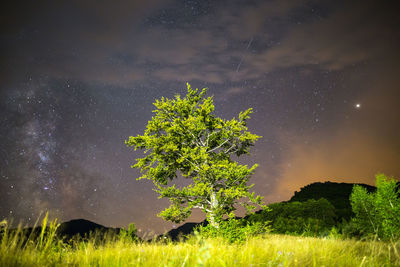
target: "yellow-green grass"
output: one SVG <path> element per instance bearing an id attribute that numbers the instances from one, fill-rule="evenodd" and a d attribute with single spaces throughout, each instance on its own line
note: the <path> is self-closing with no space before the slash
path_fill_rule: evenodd
<path id="1" fill-rule="evenodd" d="M 184 242 L 139 242 L 135 243 L 125 238 L 110 238 L 100 245 L 93 240 L 77 242 L 71 246 L 57 240 L 50 232 L 56 228 L 55 223 L 49 228 L 50 234 L 45 234 L 36 239 L 31 238 L 28 242 L 22 242 L 18 231 L 11 232 L 5 227 L 5 234 L 0 242 L 0 266 L 400 266 L 400 242 L 363 241 L 289 236 L 268 234 L 257 238 L 251 238 L 245 242 L 237 244 L 230 244 L 220 239 L 212 239 L 204 240 L 198 237 L 194 237 Z"/>

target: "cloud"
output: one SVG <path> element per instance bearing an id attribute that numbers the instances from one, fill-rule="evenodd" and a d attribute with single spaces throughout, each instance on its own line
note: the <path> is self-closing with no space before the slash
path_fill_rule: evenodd
<path id="1" fill-rule="evenodd" d="M 154 74 L 157 77 L 162 80 L 167 80 L 184 82 L 196 80 L 199 80 L 206 83 L 222 83 L 224 80 L 217 73 L 211 72 L 202 73 L 198 73 L 183 66 L 184 67 L 172 68 L 164 68 L 160 70 L 155 71 Z"/>
<path id="2" fill-rule="evenodd" d="M 168 31 L 168 37 L 165 41 L 159 38 L 145 44 L 147 51 L 140 53 L 148 59 L 166 64 L 156 74 L 157 78 L 171 80 L 196 79 L 204 76 L 207 82 L 240 81 L 260 78 L 266 73 L 278 70 L 311 66 L 320 70 L 338 71 L 374 60 L 393 57 L 393 53 L 400 42 L 393 23 L 395 19 L 391 11 L 388 16 L 386 8 L 377 8 L 372 4 L 359 3 L 343 4 L 320 17 L 305 10 L 305 5 L 310 11 L 312 6 L 317 4 L 312 1 L 270 1 L 251 4 L 239 9 L 235 5 L 219 10 L 219 14 L 214 16 L 217 22 L 211 22 L 208 17 L 199 22 L 208 30 L 178 30 Z M 152 36 L 165 36 L 161 28 Z M 273 25 L 280 25 L 281 32 L 276 32 Z M 214 67 L 211 74 L 207 68 L 211 63 Z M 158 45 L 161 41 L 165 44 L 161 50 Z M 318 5 L 329 5 L 326 1 Z M 143 38 L 148 41 L 152 38 Z M 303 17 L 309 15 L 313 18 Z M 299 24 L 295 23 L 297 18 Z"/>
<path id="3" fill-rule="evenodd" d="M 347 67 L 373 59 L 381 57 L 392 57 L 394 49 L 399 43 L 397 31 L 393 26 L 393 18 L 392 13 L 388 10 L 380 8 L 376 8 L 374 4 L 354 3 L 342 8 L 338 8 L 327 16 L 319 20 L 294 26 L 282 39 L 279 44 L 266 50 L 261 55 L 254 55 L 250 60 L 254 63 L 253 69 L 262 69 L 266 71 L 272 71 L 277 69 L 311 65 L 328 70 L 341 70 Z"/>
<path id="4" fill-rule="evenodd" d="M 27 3 L 22 7 L 16 4 L 9 4 L 1 13 L 8 13 L 3 18 L 3 25 L 8 25 L 1 28 L 2 48 L 6 55 L 1 65 L 8 66 L 16 66 L 18 72 L 12 67 L 5 68 L 0 74 L 6 80 L 20 80 L 24 78 L 45 75 L 50 77 L 79 80 L 83 82 L 92 82 L 106 84 L 127 85 L 135 81 L 144 79 L 144 71 L 139 67 L 134 68 L 128 64 L 113 60 L 114 56 L 119 53 L 131 54 L 130 49 L 135 48 L 135 39 L 142 26 L 142 20 L 171 1 L 129 1 L 119 0 L 111 3 L 92 1 L 63 1 L 59 2 L 47 1 L 31 4 Z"/>
<path id="5" fill-rule="evenodd" d="M 313 1 L 288 1 L 267 1 L 251 3 L 232 2 L 229 6 L 215 5 L 214 13 L 195 18 L 198 28 L 190 24 L 172 25 L 159 24 L 147 25 L 145 19 L 158 13 L 170 1 L 150 1 L 145 4 L 139 1 L 126 2 L 122 1 L 113 4 L 114 12 L 109 12 L 109 4 L 101 3 L 75 1 L 54 13 L 50 7 L 43 6 L 42 11 L 36 10 L 24 19 L 32 24 L 30 28 L 21 28 L 20 23 L 11 24 L 5 36 L 5 51 L 15 56 L 6 58 L 4 65 L 20 66 L 21 72 L 1 73 L 7 79 L 17 74 L 32 75 L 45 73 L 54 77 L 74 79 L 92 83 L 111 84 L 128 87 L 133 83 L 151 79 L 159 79 L 165 81 L 186 81 L 199 80 L 210 83 L 238 82 L 262 77 L 266 72 L 302 66 L 313 66 L 328 70 L 340 70 L 393 52 L 398 41 L 392 25 L 393 19 L 383 17 L 384 10 L 377 10 L 377 15 L 370 15 L 375 5 L 365 4 L 352 4 L 343 8 L 336 8 L 318 20 L 304 18 L 309 15 Z M 298 25 L 291 21 L 299 19 L 303 23 Z M 5 21 L 11 23 L 11 17 Z M 44 24 L 44 20 L 53 22 Z"/>
<path id="6" fill-rule="evenodd" d="M 221 12 L 220 19 L 220 23 L 226 26 L 229 33 L 233 38 L 241 40 L 250 38 L 252 36 L 256 35 L 266 37 L 270 37 L 269 33 L 265 33 L 264 29 L 268 22 L 274 19 L 286 18 L 289 14 L 306 3 L 310 3 L 314 1 L 300 0 L 273 0 L 271 1 L 260 1 L 248 5 L 244 7 L 240 1 L 237 1 L 238 6 L 232 5 L 228 8 L 224 8 Z"/>

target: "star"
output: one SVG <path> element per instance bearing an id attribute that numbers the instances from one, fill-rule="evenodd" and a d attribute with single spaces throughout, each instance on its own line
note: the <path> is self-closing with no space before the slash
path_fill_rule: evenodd
<path id="1" fill-rule="evenodd" d="M 356 103 L 355 106 L 356 109 L 360 109 L 361 108 L 361 104 L 360 103 Z"/>

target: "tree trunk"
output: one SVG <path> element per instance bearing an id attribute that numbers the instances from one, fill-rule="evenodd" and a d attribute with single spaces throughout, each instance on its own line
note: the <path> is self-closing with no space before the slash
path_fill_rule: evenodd
<path id="1" fill-rule="evenodd" d="M 209 217 L 210 215 L 210 222 L 211 226 L 216 227 L 214 228 L 219 228 L 219 221 L 217 221 L 216 214 L 215 214 L 219 204 L 217 199 L 216 194 L 213 190 L 211 193 L 211 211 Z"/>

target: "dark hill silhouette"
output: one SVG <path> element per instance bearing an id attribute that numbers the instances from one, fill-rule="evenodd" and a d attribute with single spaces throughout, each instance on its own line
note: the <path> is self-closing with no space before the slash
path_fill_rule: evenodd
<path id="1" fill-rule="evenodd" d="M 91 234 L 95 235 L 97 241 L 101 241 L 108 236 L 118 235 L 121 231 L 121 228 L 106 227 L 102 225 L 83 219 L 77 219 L 65 222 L 60 224 L 56 231 L 56 236 L 68 242 L 73 238 L 88 238 Z M 27 241 L 29 237 L 33 238 L 37 238 L 40 234 L 42 229 L 41 225 L 36 227 L 29 227 L 22 229 L 22 233 Z M 0 227 L 0 241 L 1 239 L 2 232 Z M 141 239 L 136 236 L 131 236 L 139 240 Z M 11 232 L 18 230 L 16 229 L 10 229 Z"/>
<path id="2" fill-rule="evenodd" d="M 88 236 L 92 233 L 104 234 L 108 233 L 113 234 L 119 234 L 121 228 L 111 228 L 83 219 L 77 219 L 61 223 L 57 230 L 57 235 L 69 239 L 75 236 L 84 237 Z"/>
<path id="3" fill-rule="evenodd" d="M 201 222 L 189 222 L 182 225 L 169 231 L 163 235 L 158 236 L 157 239 L 161 239 L 165 237 L 166 237 L 172 240 L 173 241 L 178 241 L 180 237 L 181 238 L 184 238 L 185 235 L 188 235 L 194 232 L 194 228 L 201 225 L 205 226 L 208 225 L 208 222 L 209 221 L 205 220 Z"/>
<path id="4" fill-rule="evenodd" d="M 201 226 L 206 226 L 210 223 L 206 220 L 201 221 L 203 222 L 189 222 L 182 225 L 169 231 L 163 235 L 158 236 L 157 239 L 160 239 L 164 237 L 168 237 L 169 238 L 173 241 L 177 241 L 181 238 L 183 238 L 188 235 L 193 233 L 195 228 L 198 226 L 203 225 Z M 235 217 L 235 219 L 241 219 L 241 217 Z"/>
<path id="5" fill-rule="evenodd" d="M 322 182 L 317 182 L 305 186 L 301 188 L 299 192 L 295 192 L 293 197 L 288 202 L 300 201 L 298 202 L 304 202 L 310 199 L 314 199 L 317 200 L 321 198 L 325 198 L 335 207 L 336 211 L 337 220 L 340 221 L 344 219 L 348 220 L 353 215 L 349 198 L 353 187 L 356 183 L 344 183 L 328 182 L 320 183 Z M 376 189 L 376 187 L 370 185 L 364 184 L 357 184 L 366 188 L 370 192 L 374 192 Z"/>

